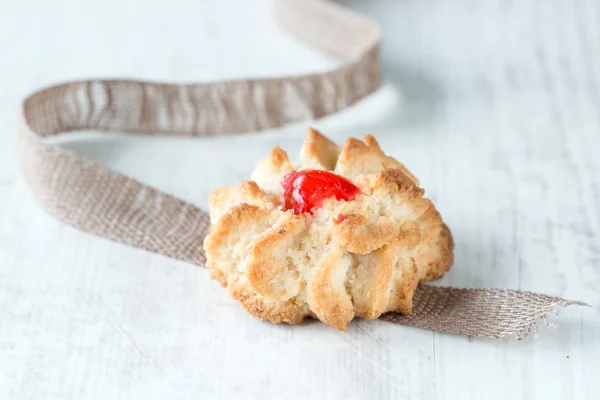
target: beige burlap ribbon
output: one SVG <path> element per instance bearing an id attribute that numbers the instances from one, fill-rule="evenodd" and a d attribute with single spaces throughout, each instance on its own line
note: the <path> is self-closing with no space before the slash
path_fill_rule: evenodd
<path id="1" fill-rule="evenodd" d="M 332 3 L 316 0 L 275 0 L 273 4 L 276 18 L 285 30 L 320 49 L 347 61 L 343 66 L 332 71 L 295 77 L 178 85 L 136 81 L 102 80 L 65 83 L 36 92 L 24 101 L 19 129 L 19 158 L 24 175 L 38 201 L 51 214 L 83 231 L 199 265 L 205 261 L 202 245 L 209 223 L 209 215 L 196 206 L 157 190 L 65 149 L 45 142 L 43 138 L 78 130 L 123 131 L 147 135 L 206 136 L 241 133 L 279 127 L 293 121 L 316 119 L 339 111 L 374 92 L 380 85 L 379 59 L 380 29 L 375 22 Z M 410 318 L 388 313 L 382 318 L 401 324 L 464 335 L 496 338 L 511 334 L 526 335 L 539 319 L 555 311 L 556 307 L 582 303 L 528 292 L 493 289 L 460 289 L 420 285 L 414 299 L 414 313 Z"/>

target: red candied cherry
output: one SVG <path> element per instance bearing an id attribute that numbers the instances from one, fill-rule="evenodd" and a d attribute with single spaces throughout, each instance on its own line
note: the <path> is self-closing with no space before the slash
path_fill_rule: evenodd
<path id="1" fill-rule="evenodd" d="M 284 210 L 293 210 L 294 214 L 308 213 L 312 213 L 312 210 L 321 207 L 324 200 L 333 197 L 338 200 L 342 200 L 349 201 L 354 200 L 355 196 L 360 193 L 360 189 L 350 181 L 341 176 L 327 171 L 306 169 L 308 170 L 293 171 L 285 175 L 281 183 L 284 190 Z"/>

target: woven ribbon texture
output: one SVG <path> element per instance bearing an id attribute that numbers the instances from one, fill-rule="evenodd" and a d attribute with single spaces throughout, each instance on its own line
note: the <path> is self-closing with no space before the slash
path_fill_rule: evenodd
<path id="1" fill-rule="evenodd" d="M 335 4 L 320 0 L 274 0 L 273 7 L 275 17 L 285 31 L 323 51 L 342 59 L 345 63 L 341 67 L 327 72 L 286 78 L 255 79 L 196 84 L 167 84 L 125 80 L 100 80 L 65 83 L 38 91 L 24 100 L 18 130 L 19 159 L 24 176 L 37 200 L 49 213 L 81 230 L 103 237 L 199 265 L 205 262 L 202 244 L 209 225 L 208 214 L 194 205 L 169 195 L 65 149 L 46 142 L 45 138 L 74 131 L 122 131 L 144 135 L 162 135 L 199 137 L 250 132 L 279 127 L 290 122 L 317 119 L 344 109 L 377 90 L 380 85 L 379 57 L 380 29 L 375 22 Z M 494 289 L 460 289 L 421 285 L 414 298 L 414 313 L 410 318 L 388 313 L 382 318 L 396 323 L 457 334 L 495 338 L 511 334 L 524 335 L 557 307 L 580 303 L 534 293 Z"/>

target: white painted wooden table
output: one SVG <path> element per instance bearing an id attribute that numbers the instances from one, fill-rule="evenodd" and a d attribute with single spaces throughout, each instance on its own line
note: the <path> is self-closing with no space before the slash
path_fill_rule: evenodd
<path id="1" fill-rule="evenodd" d="M 414 170 L 450 225 L 456 240 L 456 267 L 439 283 L 465 287 L 498 287 L 531 290 L 589 302 L 596 308 L 563 310 L 557 331 L 542 327 L 539 340 L 475 340 L 377 322 L 355 321 L 345 334 L 313 322 L 299 326 L 275 326 L 249 317 L 202 269 L 80 233 L 50 218 L 36 205 L 20 177 L 15 158 L 14 125 L 20 98 L 38 87 L 58 81 L 92 77 L 126 77 L 176 81 L 194 81 L 255 75 L 266 76 L 322 70 L 337 62 L 277 33 L 265 1 L 156 1 L 0 0 L 0 399 L 163 399 L 170 398 L 414 399 L 600 399 L 600 132 L 600 6 L 596 0 L 510 0 L 346 1 L 348 5 L 377 19 L 384 27 L 383 61 L 386 85 L 380 92 L 351 110 L 314 124 L 337 139 L 373 132 L 387 149 Z M 102 139 L 83 137 L 68 141 L 65 146 L 169 192 L 204 206 L 210 189 L 247 178 L 254 162 L 277 143 L 294 153 L 299 149 L 306 123 L 271 132 L 240 137 L 205 140 L 144 139 L 121 135 Z M 201 177 L 197 171 L 218 164 L 210 176 Z"/>

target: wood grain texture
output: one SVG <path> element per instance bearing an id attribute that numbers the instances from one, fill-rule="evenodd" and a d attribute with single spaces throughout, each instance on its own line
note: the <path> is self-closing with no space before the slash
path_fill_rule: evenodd
<path id="1" fill-rule="evenodd" d="M 0 321 L 0 399 L 199 398 L 376 398 L 468 399 L 491 398 L 597 399 L 600 395 L 596 379 L 600 374 L 600 145 L 600 5 L 594 0 L 537 2 L 533 0 L 441 1 L 353 0 L 344 3 L 379 20 L 384 30 L 384 87 L 378 94 L 345 112 L 314 125 L 335 139 L 374 133 L 382 146 L 415 172 L 456 236 L 456 266 L 441 284 L 465 287 L 498 287 L 529 290 L 586 301 L 595 308 L 563 310 L 557 331 L 542 327 L 539 340 L 475 340 L 375 322 L 355 321 L 344 334 L 312 322 L 297 326 L 274 326 L 251 318 L 200 268 L 82 234 L 51 219 L 38 208 L 21 180 L 16 166 L 13 128 L 20 98 L 38 87 L 58 81 L 92 77 L 123 77 L 178 81 L 194 81 L 249 76 L 267 76 L 321 70 L 337 63 L 279 34 L 269 15 L 267 3 L 237 0 L 146 2 L 143 8 L 131 0 L 90 3 L 71 0 L 0 2 L 0 74 L 4 78 L 0 92 Z M 64 146 L 204 207 L 211 188 L 247 179 L 253 163 L 277 143 L 293 153 L 300 149 L 305 123 L 276 131 L 241 137 L 204 140 L 144 139 L 119 134 L 101 141 L 89 134 L 63 141 Z M 212 175 L 199 177 L 197 171 L 217 164 Z"/>

